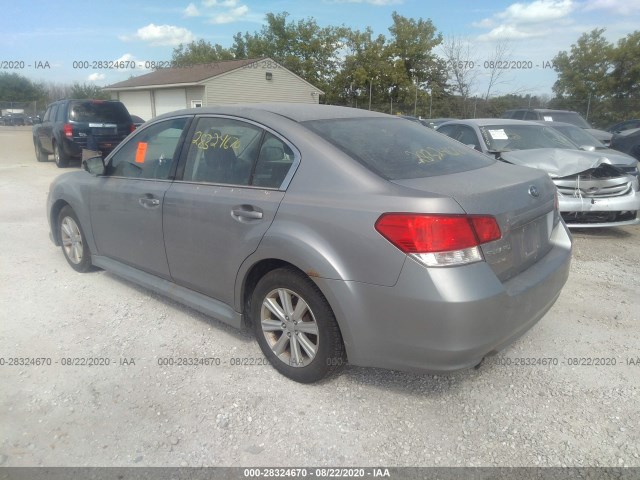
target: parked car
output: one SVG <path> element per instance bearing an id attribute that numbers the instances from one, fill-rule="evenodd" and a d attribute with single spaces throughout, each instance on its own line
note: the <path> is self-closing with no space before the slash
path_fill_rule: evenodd
<path id="1" fill-rule="evenodd" d="M 390 115 L 336 106 L 293 104 L 260 104 L 210 107 L 178 111 L 156 117 L 139 128 L 104 160 L 100 156 L 84 160 L 84 170 L 62 174 L 51 185 L 47 207 L 52 236 L 73 269 L 83 273 L 96 265 L 237 327 L 251 325 L 264 355 L 280 373 L 301 383 L 319 380 L 345 364 L 407 370 L 450 371 L 476 365 L 529 330 L 554 303 L 568 276 L 572 240 L 555 206 L 556 190 L 548 175 L 533 169 L 505 165 L 421 126 Z"/>
<path id="2" fill-rule="evenodd" d="M 31 128 L 37 161 L 46 161 L 49 154 L 53 154 L 57 166 L 61 168 L 66 167 L 71 159 L 81 159 L 83 149 L 99 151 L 106 155 L 111 151 L 130 133 L 135 129 L 132 119 L 124 104 L 118 101 L 92 100 L 80 100 L 68 99 L 55 102 L 48 106 L 41 123 L 37 123 Z"/>
<path id="3" fill-rule="evenodd" d="M 438 131 L 480 151 L 508 163 L 540 169 L 548 173 L 558 188 L 560 212 L 569 227 L 604 227 L 639 224 L 640 198 L 637 163 L 634 158 L 615 153 L 611 154 L 583 150 L 568 138 L 549 126 L 535 122 L 503 119 L 476 119 L 449 122 L 438 127 Z"/>
<path id="4" fill-rule="evenodd" d="M 429 127 L 430 128 L 435 129 L 440 125 L 443 123 L 450 121 L 455 120 L 454 118 L 435 118 L 431 119 L 421 119 L 421 121 L 424 125 Z"/>
<path id="5" fill-rule="evenodd" d="M 145 121 L 140 117 L 135 115 L 131 115 L 132 120 L 135 127 L 136 128 L 137 128 L 142 125 Z"/>
<path id="6" fill-rule="evenodd" d="M 640 128 L 636 129 L 626 130 L 616 134 L 612 137 L 611 147 L 616 150 L 618 150 L 632 156 L 640 162 Z"/>
<path id="7" fill-rule="evenodd" d="M 603 130 L 595 129 L 578 113 L 573 111 L 544 109 L 520 108 L 505 111 L 501 118 L 517 119 L 520 120 L 538 120 L 559 122 L 570 123 L 586 130 L 608 147 L 611 139 L 611 133 Z"/>
<path id="8" fill-rule="evenodd" d="M 3 125 L 8 126 L 23 126 L 26 124 L 25 115 L 18 113 L 11 113 L 2 117 L 2 121 Z"/>
<path id="9" fill-rule="evenodd" d="M 606 146 L 587 131 L 571 124 L 560 122 L 537 122 L 551 127 L 567 137 L 582 150 L 597 152 L 598 154 L 605 155 L 615 164 L 620 165 L 634 163 L 630 161 L 627 154 Z"/>
<path id="10" fill-rule="evenodd" d="M 633 119 L 622 122 L 616 124 L 607 129 L 607 131 L 613 134 L 619 133 L 623 131 L 640 128 L 640 119 Z"/>

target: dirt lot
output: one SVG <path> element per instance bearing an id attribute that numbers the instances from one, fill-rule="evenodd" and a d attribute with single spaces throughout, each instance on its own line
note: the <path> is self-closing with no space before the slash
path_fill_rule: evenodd
<path id="1" fill-rule="evenodd" d="M 336 466 L 347 465 L 424 466 L 640 466 L 640 227 L 576 231 L 571 276 L 557 304 L 525 337 L 480 368 L 446 376 L 413 375 L 389 371 L 348 367 L 340 376 L 319 385 L 308 386 L 291 383 L 266 365 L 233 365 L 236 358 L 263 359 L 251 334 L 238 332 L 185 307 L 144 290 L 103 271 L 80 275 L 67 266 L 61 252 L 49 240 L 44 206 L 50 181 L 62 172 L 52 163 L 36 163 L 29 127 L 0 127 L 0 364 L 0 466 Z M 158 366 L 158 357 L 219 357 L 220 366 Z M 67 366 L 64 358 L 109 358 L 110 366 Z M 9 366 L 10 358 L 51 358 L 51 365 Z M 553 365 L 521 365 L 521 359 L 544 359 Z"/>

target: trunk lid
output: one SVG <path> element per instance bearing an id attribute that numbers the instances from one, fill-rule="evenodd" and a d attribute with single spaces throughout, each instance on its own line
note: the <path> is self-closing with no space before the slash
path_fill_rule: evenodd
<path id="1" fill-rule="evenodd" d="M 498 163 L 480 169 L 441 176 L 392 181 L 393 183 L 420 191 L 450 196 L 462 207 L 467 214 L 492 215 L 497 219 L 502 233 L 501 239 L 481 246 L 484 257 L 500 280 L 505 281 L 530 267 L 551 249 L 550 236 L 560 217 L 554 207 L 556 187 L 546 173 L 534 169 Z"/>

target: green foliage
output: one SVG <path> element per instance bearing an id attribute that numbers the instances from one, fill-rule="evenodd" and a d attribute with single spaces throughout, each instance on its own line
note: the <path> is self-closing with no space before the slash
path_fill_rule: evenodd
<path id="1" fill-rule="evenodd" d="M 236 58 L 246 58 L 242 56 L 236 57 L 233 52 L 225 48 L 218 44 L 213 45 L 202 39 L 185 45 L 181 44 L 173 50 L 172 59 L 172 65 L 179 67 L 184 67 L 199 64 L 213 63 L 217 61 L 230 60 Z"/>
<path id="2" fill-rule="evenodd" d="M 590 95 L 603 95 L 608 93 L 610 89 L 610 78 L 609 74 L 612 67 L 612 59 L 613 47 L 604 37 L 604 29 L 595 29 L 590 32 L 582 34 L 576 44 L 572 45 L 570 53 L 565 51 L 559 52 L 553 60 L 555 69 L 558 74 L 558 78 L 553 87 L 554 92 L 559 96 L 567 95 L 572 96 L 586 97 Z"/>
<path id="3" fill-rule="evenodd" d="M 107 100 L 111 98 L 108 92 L 103 91 L 101 87 L 99 87 L 94 84 L 80 84 L 76 82 L 71 87 L 69 97 L 77 99 L 100 99 Z"/>
<path id="4" fill-rule="evenodd" d="M 12 73 L 0 72 L 0 101 L 24 102 L 37 101 L 43 101 L 46 97 L 46 93 L 42 85 L 33 82 L 27 78 L 16 73 Z"/>
<path id="5" fill-rule="evenodd" d="M 559 52 L 554 59 L 555 68 L 558 73 L 558 79 L 555 83 L 553 89 L 557 96 L 552 103 L 552 107 L 570 109 L 580 112 L 596 125 L 607 126 L 621 120 L 640 117 L 640 30 L 631 33 L 614 45 L 608 42 L 604 37 L 604 29 L 596 29 L 583 34 L 571 48 L 570 52 Z"/>

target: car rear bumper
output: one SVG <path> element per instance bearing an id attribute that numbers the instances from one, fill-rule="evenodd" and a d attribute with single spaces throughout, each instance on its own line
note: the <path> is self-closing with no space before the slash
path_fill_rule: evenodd
<path id="1" fill-rule="evenodd" d="M 74 138 L 73 141 L 66 139 L 63 140 L 63 148 L 66 155 L 70 157 L 81 158 L 82 154 L 82 150 L 88 148 L 88 142 L 86 138 Z M 109 137 L 105 138 L 95 137 L 95 146 L 97 146 L 97 150 L 101 152 L 104 157 L 116 147 L 126 137 L 118 138 Z"/>
<path id="2" fill-rule="evenodd" d="M 608 227 L 628 225 L 632 225 L 640 223 L 637 213 L 640 208 L 640 192 L 633 190 L 624 196 L 599 198 L 559 196 L 559 209 L 568 227 L 585 228 Z"/>
<path id="3" fill-rule="evenodd" d="M 349 362 L 354 365 L 413 371 L 453 371 L 476 365 L 486 356 L 497 352 L 530 329 L 553 305 L 568 277 L 571 254 L 571 238 L 567 229 L 561 221 L 554 230 L 551 239 L 554 247 L 532 267 L 502 284 L 486 262 L 481 262 L 462 267 L 442 268 L 426 268 L 408 257 L 396 286 L 386 287 L 363 283 L 321 279 L 315 279 L 333 307 L 342 331 Z"/>

